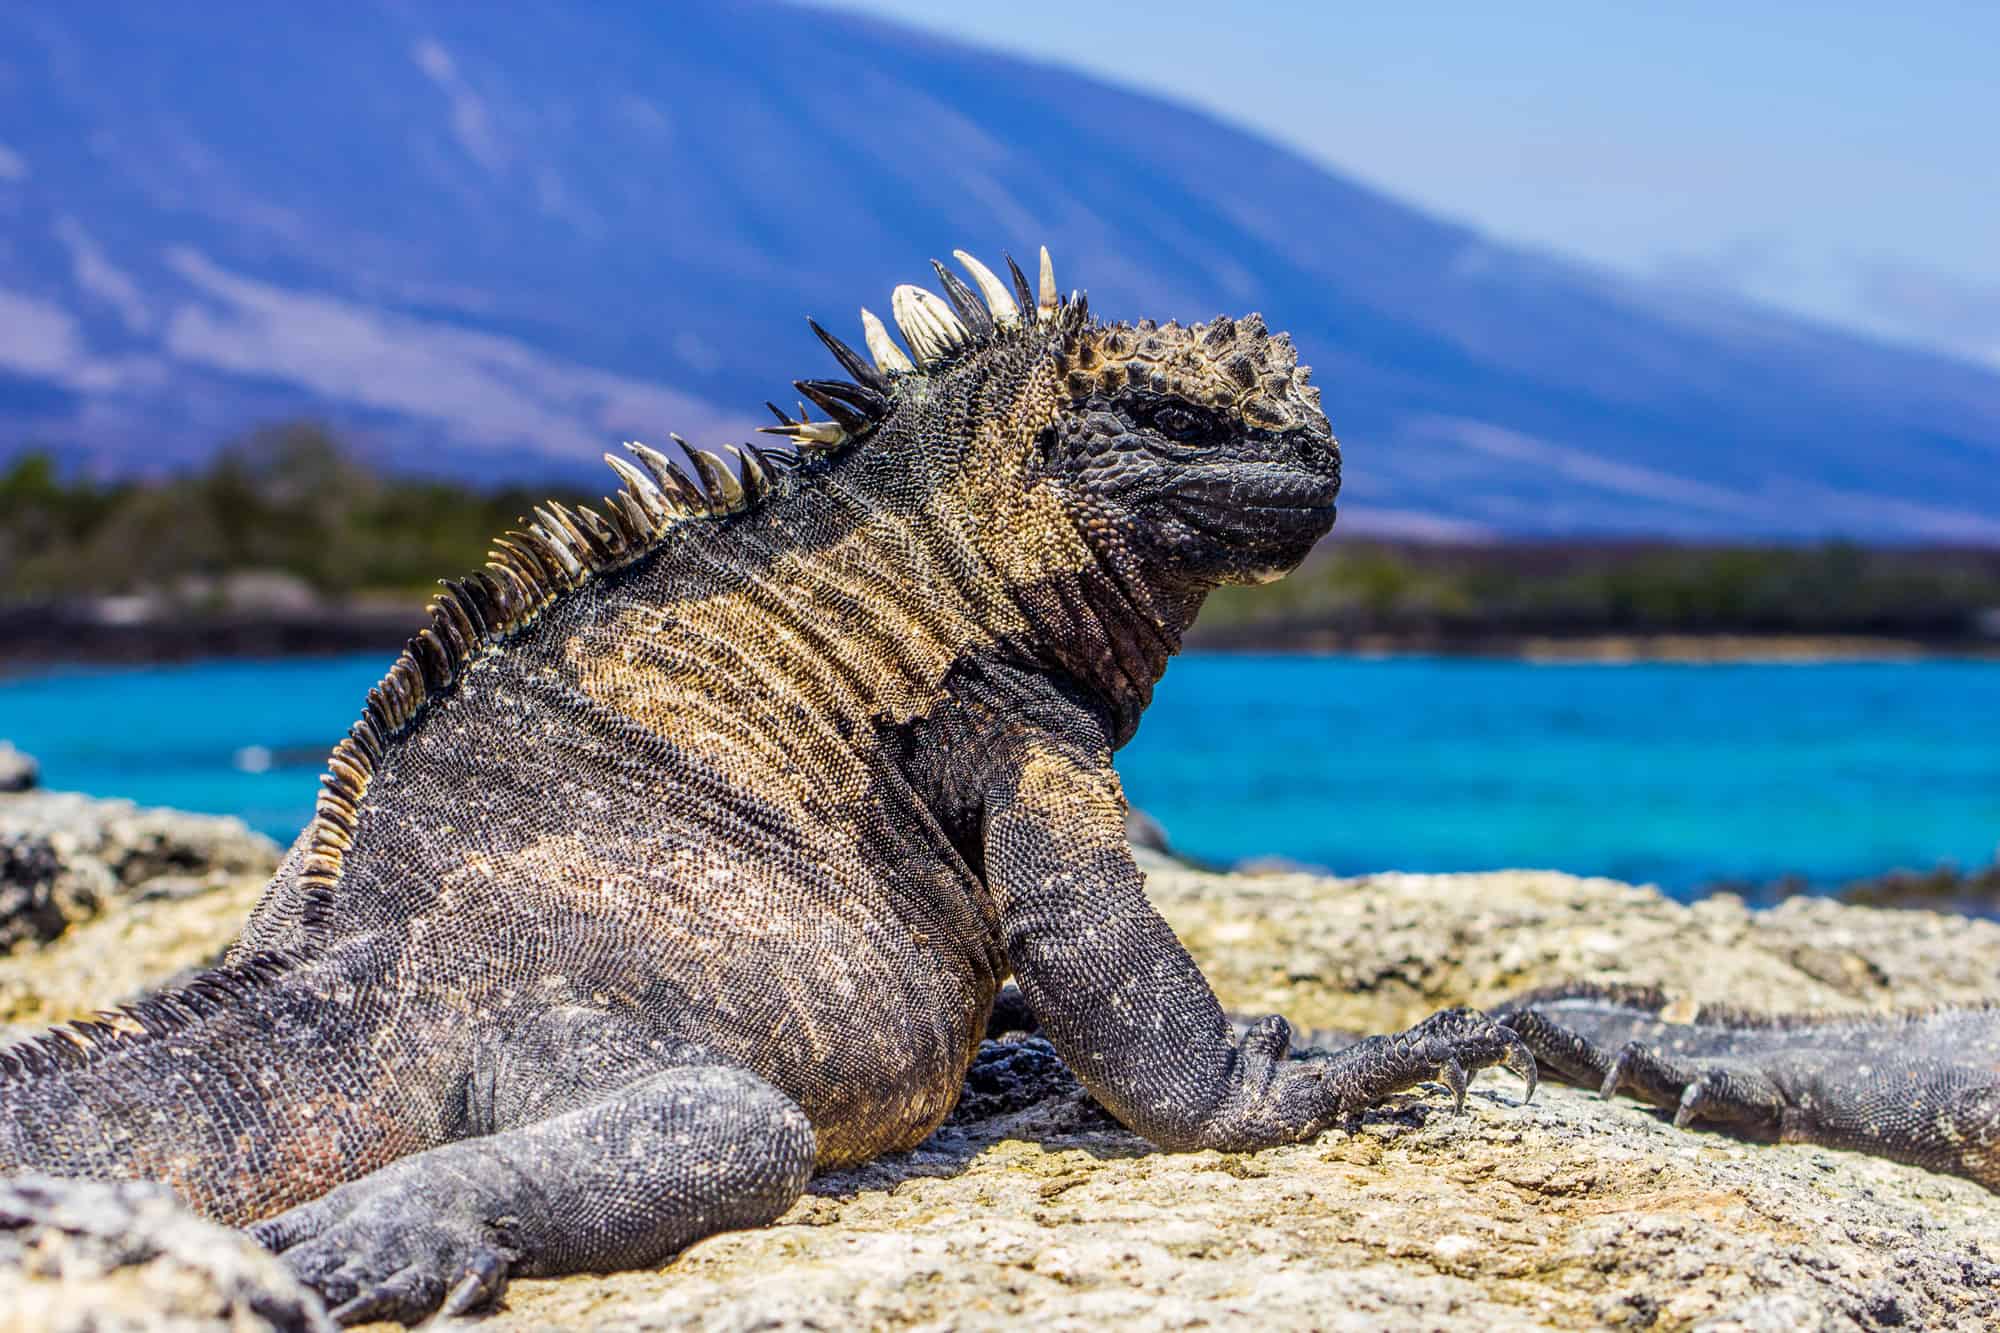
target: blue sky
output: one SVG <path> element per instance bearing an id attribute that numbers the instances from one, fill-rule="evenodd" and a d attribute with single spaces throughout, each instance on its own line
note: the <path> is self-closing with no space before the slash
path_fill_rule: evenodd
<path id="1" fill-rule="evenodd" d="M 1047 0 L 948 6 L 916 0 L 862 0 L 844 5 L 1040 58 L 1202 106 L 1409 201 L 1508 239 L 1657 280 L 1715 288 L 1882 335 L 1918 341 L 2000 367 L 2000 4 L 1710 3 L 1640 6 L 1575 3 L 1372 5 L 1272 3 L 1249 7 L 1170 0 L 1145 5 Z"/>

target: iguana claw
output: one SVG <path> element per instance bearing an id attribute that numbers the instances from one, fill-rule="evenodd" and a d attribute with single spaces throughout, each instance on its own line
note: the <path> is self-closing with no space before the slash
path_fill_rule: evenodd
<path id="1" fill-rule="evenodd" d="M 1470 1076 L 1462 1064 L 1454 1057 L 1448 1057 L 1437 1071 L 1439 1079 L 1444 1083 L 1452 1098 L 1454 1114 L 1460 1115 L 1464 1114 L 1464 1102 L 1470 1082 Z"/>
<path id="2" fill-rule="evenodd" d="M 1440 1011 L 1403 1033 L 1368 1039 L 1333 1056 L 1332 1077 L 1348 1114 L 1379 1101 L 1385 1096 L 1433 1077 L 1444 1083 L 1451 1094 L 1455 1112 L 1463 1113 L 1465 1096 L 1474 1071 L 1499 1064 L 1520 1076 L 1526 1084 L 1531 1098 L 1539 1080 L 1534 1054 L 1518 1034 L 1478 1011 L 1462 1008 Z"/>
<path id="3" fill-rule="evenodd" d="M 327 1302 L 331 1318 L 342 1326 L 387 1319 L 412 1324 L 440 1309 L 459 1314 L 494 1299 L 504 1288 L 514 1256 L 486 1217 L 493 1211 L 469 1184 L 481 1177 L 473 1171 L 425 1173 L 413 1168 L 416 1158 L 406 1158 L 370 1176 L 341 1186 L 326 1196 L 254 1225 L 249 1232 Z M 469 1156 L 467 1143 L 444 1150 L 445 1156 Z"/>
<path id="4" fill-rule="evenodd" d="M 1504 1067 L 1525 1082 L 1524 1104 L 1532 1101 L 1538 1088 L 1539 1072 L 1532 1050 L 1526 1042 L 1509 1027 L 1502 1023 L 1498 1026 L 1507 1039 L 1507 1049 L 1502 1062 Z"/>
<path id="5" fill-rule="evenodd" d="M 454 1284 L 440 1308 L 440 1313 L 447 1317 L 459 1315 L 488 1303 L 498 1297 L 508 1280 L 508 1265 L 500 1255 L 489 1251 L 475 1255 L 461 1278 Z"/>

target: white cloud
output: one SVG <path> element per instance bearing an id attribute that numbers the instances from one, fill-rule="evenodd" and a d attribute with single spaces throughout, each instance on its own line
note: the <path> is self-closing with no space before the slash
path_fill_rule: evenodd
<path id="1" fill-rule="evenodd" d="M 672 342 L 673 351 L 686 365 L 701 373 L 711 373 L 722 367 L 723 359 L 721 351 L 692 330 L 683 330 L 675 335 Z"/>
<path id="2" fill-rule="evenodd" d="M 552 168 L 544 166 L 536 170 L 535 181 L 538 206 L 547 215 L 561 218 L 575 225 L 579 232 L 590 237 L 601 237 L 606 229 L 602 218 L 578 200 L 568 189 L 561 176 Z"/>
<path id="3" fill-rule="evenodd" d="M 449 106 L 452 131 L 461 146 L 473 160 L 490 172 L 498 173 L 508 166 L 508 153 L 494 131 L 485 101 L 474 92 L 459 73 L 449 52 L 433 39 L 425 38 L 413 44 L 411 55 L 419 69 L 445 94 Z"/>
<path id="4" fill-rule="evenodd" d="M 52 378 L 64 378 L 88 358 L 74 317 L 58 306 L 26 295 L 0 290 L 0 365 L 26 374 Z"/>
<path id="5" fill-rule="evenodd" d="M 1719 515 L 1765 521 L 1778 529 L 1797 528 L 1802 515 L 1811 515 L 1811 526 L 1828 532 L 1897 532 L 1937 541 L 1988 543 L 2000 541 L 2000 519 L 1982 513 L 1871 493 L 1841 490 L 1816 483 L 1805 475 L 1775 477 L 1757 494 L 1736 491 L 1569 448 L 1487 422 L 1430 415 L 1410 423 L 1417 432 L 1463 445 L 1485 455 L 1519 463 L 1596 488 L 1649 502 Z M 1511 515 L 1502 508 L 1506 501 L 1488 496 L 1486 507 L 1502 525 L 1509 518 L 1549 520 L 1556 515 L 1545 504 Z"/>
<path id="6" fill-rule="evenodd" d="M 1887 526 L 1929 541 L 1989 545 L 2000 543 L 2000 517 L 1864 492 L 1842 491 L 1805 482 L 1799 488 L 1804 506 L 1823 519 L 1829 528 L 1861 531 L 1878 530 Z"/>
<path id="7" fill-rule="evenodd" d="M 1491 423 L 1461 418 L 1428 415 L 1411 423 L 1424 433 L 1442 437 L 1485 454 L 1531 465 L 1587 485 L 1656 502 L 1676 504 L 1713 512 L 1768 519 L 1782 516 L 1779 506 L 1769 500 L 1563 446 Z"/>
<path id="8" fill-rule="evenodd" d="M 107 359 L 91 352 L 76 318 L 61 306 L 29 295 L 0 289 L 0 367 L 25 376 L 52 381 L 71 389 L 86 392 L 114 391 L 150 374 L 146 359 Z"/>
<path id="9" fill-rule="evenodd" d="M 0 181 L 21 181 L 27 179 L 29 172 L 26 160 L 17 152 L 4 144 L 0 144 Z"/>
<path id="10" fill-rule="evenodd" d="M 1768 233 L 1749 233 L 1704 251 L 1678 250 L 1657 257 L 1652 274 L 1659 284 L 1735 299 L 1754 298 L 1754 292 L 1800 285 L 1809 279 L 1784 237 Z"/>
<path id="11" fill-rule="evenodd" d="M 1868 314 L 1884 322 L 1900 335 L 1940 346 L 1986 365 L 2000 368 L 2000 283 L 1985 282 L 1879 259 L 1859 266 L 1854 277 L 1857 298 Z"/>
<path id="12" fill-rule="evenodd" d="M 168 264 L 209 299 L 182 305 L 171 314 L 165 335 L 168 352 L 182 360 L 242 375 L 266 377 L 304 387 L 329 399 L 386 410 L 441 424 L 462 445 L 523 446 L 554 455 L 587 457 L 626 437 L 657 438 L 674 428 L 704 441 L 720 436 L 742 438 L 752 424 L 662 385 L 564 362 L 510 338 L 394 314 L 317 293 L 294 291 L 229 273 L 190 248 L 169 251 Z"/>
<path id="13" fill-rule="evenodd" d="M 1433 542 L 1474 542 L 1494 539 L 1496 532 L 1491 526 L 1480 522 L 1449 517 L 1426 510 L 1368 505 L 1341 505 L 1335 536 L 1365 536 Z"/>
<path id="14" fill-rule="evenodd" d="M 614 103 L 616 114 L 629 126 L 657 140 L 664 140 L 671 134 L 673 125 L 671 118 L 655 103 L 638 95 L 627 94 Z"/>
<path id="15" fill-rule="evenodd" d="M 133 279 L 109 260 L 76 221 L 65 216 L 56 223 L 55 234 L 71 255 L 73 277 L 82 290 L 115 310 L 129 331 L 146 332 L 153 326 L 154 317 Z"/>

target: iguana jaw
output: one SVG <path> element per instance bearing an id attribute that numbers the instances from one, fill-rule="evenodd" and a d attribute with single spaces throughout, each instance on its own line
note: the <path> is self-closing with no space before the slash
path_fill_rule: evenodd
<path id="1" fill-rule="evenodd" d="M 1256 532 L 1256 542 L 1238 542 L 1230 552 L 1225 566 L 1214 571 L 1213 582 L 1218 585 L 1260 585 L 1275 582 L 1292 573 L 1333 525 L 1336 511 L 1332 502 L 1317 506 L 1245 504 L 1232 515 L 1237 523 Z"/>
<path id="2" fill-rule="evenodd" d="M 1244 506 L 1244 513 L 1281 542 L 1279 553 L 1267 563 L 1245 562 L 1234 573 L 1229 582 L 1260 585 L 1278 581 L 1296 569 L 1310 551 L 1333 527 L 1337 515 L 1337 486 L 1330 489 L 1320 504 L 1273 504 L 1251 503 Z"/>

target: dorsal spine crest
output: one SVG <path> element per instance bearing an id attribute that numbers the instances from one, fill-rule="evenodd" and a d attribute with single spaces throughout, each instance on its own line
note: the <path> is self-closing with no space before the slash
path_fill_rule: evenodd
<path id="1" fill-rule="evenodd" d="M 518 528 L 495 540 L 484 568 L 459 581 L 446 580 L 427 608 L 431 622 L 417 632 L 368 697 L 364 711 L 329 756 L 300 871 L 308 939 L 325 916 L 357 828 L 368 785 L 392 742 L 418 720 L 428 702 L 456 688 L 477 658 L 531 626 L 559 597 L 653 552 L 689 523 L 723 520 L 763 504 L 787 476 L 812 476 L 799 468 L 858 443 L 885 419 L 906 380 L 920 388 L 927 372 L 1023 328 L 1028 299 L 1026 277 L 1008 256 L 1014 295 L 985 266 L 963 251 L 955 251 L 973 286 L 932 261 L 949 300 L 908 284 L 895 290 L 891 306 L 916 359 L 897 348 L 881 321 L 864 308 L 861 315 L 872 364 L 809 319 L 813 331 L 853 380 L 796 380 L 795 387 L 830 418 L 811 421 L 802 403 L 796 420 L 772 405 L 780 424 L 762 430 L 790 440 L 794 454 L 772 454 L 747 443 L 712 452 L 670 435 L 687 464 L 636 441 L 625 445 L 639 464 L 605 455 L 622 485 L 596 510 L 548 501 Z M 1042 248 L 1036 320 L 1047 323 L 1062 309 L 1081 310 L 1058 302 L 1048 250 Z"/>

